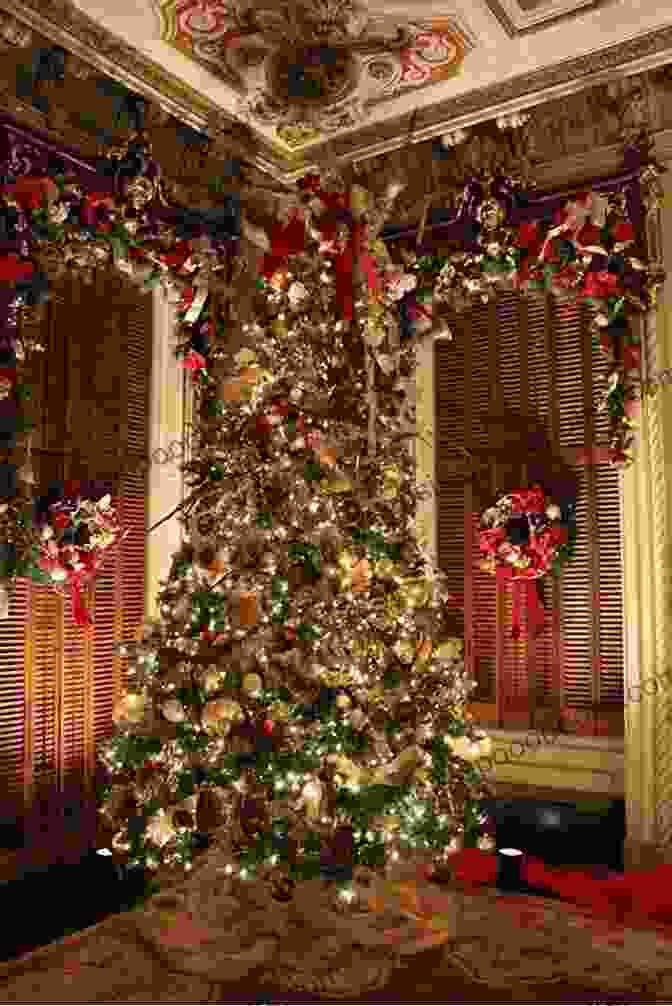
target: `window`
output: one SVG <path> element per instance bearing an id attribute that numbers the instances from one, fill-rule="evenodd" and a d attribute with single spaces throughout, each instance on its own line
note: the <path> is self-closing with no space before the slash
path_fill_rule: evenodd
<path id="1" fill-rule="evenodd" d="M 473 695 L 473 712 L 484 725 L 515 728 L 543 725 L 570 732 L 623 734 L 623 625 L 620 490 L 620 473 L 596 452 L 585 456 L 591 445 L 608 445 L 608 419 L 597 411 L 608 365 L 598 347 L 591 347 L 590 306 L 544 293 L 523 295 L 508 291 L 492 302 L 451 319 L 454 341 L 435 343 L 437 541 L 439 562 L 463 610 L 466 658 L 479 686 Z M 495 578 L 477 569 L 479 513 L 491 502 L 511 489 L 537 481 L 566 493 L 575 482 L 578 537 L 575 557 L 563 567 L 560 577 L 544 579 L 545 629 L 539 637 L 530 637 L 524 617 L 522 636 L 515 642 L 511 637 L 511 598 L 508 590 L 497 591 Z"/>
<path id="2" fill-rule="evenodd" d="M 123 279 L 103 274 L 92 287 L 76 281 L 55 289 L 39 333 L 46 352 L 36 357 L 31 382 L 36 427 L 33 445 L 34 467 L 40 489 L 52 481 L 72 478 L 107 481 L 128 536 L 106 561 L 87 600 L 96 624 L 86 629 L 73 624 L 70 596 L 62 597 L 50 588 L 25 580 L 17 581 L 8 620 L 0 623 L 0 847 L 24 846 L 29 854 L 51 860 L 80 851 L 95 829 L 95 747 L 112 730 L 112 708 L 127 671 L 123 661 L 114 646 L 132 635 L 144 619 L 146 472 L 152 328 L 152 298 L 127 287 Z"/>

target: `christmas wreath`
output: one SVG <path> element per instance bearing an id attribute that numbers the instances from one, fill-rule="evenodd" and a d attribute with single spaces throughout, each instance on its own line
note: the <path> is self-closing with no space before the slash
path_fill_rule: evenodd
<path id="1" fill-rule="evenodd" d="M 540 484 L 529 488 L 518 489 L 502 497 L 481 515 L 479 535 L 480 570 L 496 575 L 501 584 L 517 582 L 527 590 L 531 626 L 539 631 L 543 628 L 544 616 L 536 581 L 551 573 L 558 573 L 562 564 L 573 556 L 576 534 L 576 528 L 573 505 L 562 506 L 548 498 Z M 516 587 L 513 597 L 513 635 L 516 639 L 520 634 L 520 592 Z"/>
<path id="2" fill-rule="evenodd" d="M 8 616 L 8 587 L 17 576 L 26 576 L 40 583 L 50 584 L 60 590 L 67 584 L 72 591 L 73 617 L 77 625 L 89 625 L 92 620 L 83 603 L 82 589 L 92 582 L 110 548 L 123 539 L 116 509 L 112 505 L 109 493 L 97 499 L 83 498 L 80 482 L 69 482 L 64 485 L 63 492 L 52 491 L 48 495 L 31 499 L 25 492 L 0 502 L 0 539 L 4 539 L 0 551 L 0 585 L 4 598 L 3 607 L 4 617 Z"/>
<path id="3" fill-rule="evenodd" d="M 49 505 L 46 519 L 40 529 L 40 553 L 36 566 L 48 577 L 48 581 L 59 587 L 67 583 L 72 591 L 73 613 L 76 624 L 81 625 L 91 624 L 91 618 L 83 603 L 81 590 L 93 580 L 109 549 L 121 539 L 121 531 L 117 513 L 111 502 L 111 496 L 107 494 L 97 501 L 79 497 L 67 497 Z"/>

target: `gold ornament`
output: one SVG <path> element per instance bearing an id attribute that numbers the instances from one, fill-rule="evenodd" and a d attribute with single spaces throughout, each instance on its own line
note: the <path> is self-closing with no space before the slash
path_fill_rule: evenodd
<path id="1" fill-rule="evenodd" d="M 415 609 L 422 608 L 430 605 L 433 598 L 433 586 L 427 579 L 423 577 L 417 578 L 407 578 L 400 584 L 398 592 L 403 600 L 405 607 Z"/>
<path id="2" fill-rule="evenodd" d="M 290 715 L 290 708 L 288 704 L 284 702 L 279 701 L 272 704 L 269 708 L 269 717 L 273 720 L 279 722 L 289 721 Z"/>
<path id="3" fill-rule="evenodd" d="M 257 673 L 249 673 L 244 675 L 242 682 L 242 690 L 251 695 L 261 690 L 263 683 L 262 678 Z"/>
<path id="4" fill-rule="evenodd" d="M 361 784 L 365 781 L 367 773 L 363 767 L 356 764 L 345 755 L 337 754 L 328 755 L 327 761 L 333 765 L 337 782 L 340 776 L 340 783 L 348 783 Z"/>
<path id="5" fill-rule="evenodd" d="M 350 708 L 352 703 L 350 697 L 345 693 L 340 693 L 336 698 L 336 704 L 337 708 L 344 710 Z"/>
<path id="6" fill-rule="evenodd" d="M 207 694 L 211 694 L 219 689 L 223 683 L 224 673 L 216 669 L 208 669 L 203 678 L 203 687 Z"/>
<path id="7" fill-rule="evenodd" d="M 324 669 L 319 676 L 320 682 L 327 687 L 331 688 L 348 687 L 352 685 L 352 675 L 348 671 Z"/>
<path id="8" fill-rule="evenodd" d="M 286 322 L 282 319 L 277 318 L 271 324 L 271 332 L 276 338 L 283 339 L 287 337 L 288 333 L 288 328 Z"/>
<path id="9" fill-rule="evenodd" d="M 400 591 L 396 591 L 386 596 L 385 601 L 386 621 L 390 624 L 397 622 L 405 612 L 407 607 L 406 600 Z"/>
<path id="10" fill-rule="evenodd" d="M 356 218 L 360 217 L 365 214 L 369 207 L 371 195 L 368 190 L 355 183 L 350 190 L 350 207 L 353 214 Z"/>
<path id="11" fill-rule="evenodd" d="M 383 468 L 383 499 L 393 499 L 398 497 L 401 485 L 402 477 L 401 471 L 398 465 L 390 465 Z"/>
<path id="12" fill-rule="evenodd" d="M 375 686 L 367 692 L 367 699 L 370 705 L 384 705 L 386 701 L 386 696 L 384 688 L 381 686 Z"/>
<path id="13" fill-rule="evenodd" d="M 352 483 L 346 476 L 333 476 L 329 478 L 321 481 L 319 485 L 320 491 L 326 495 L 332 495 L 346 493 L 352 491 Z"/>
<path id="14" fill-rule="evenodd" d="M 469 762 L 475 762 L 482 758 L 488 758 L 492 751 L 492 738 L 486 737 L 473 741 L 465 736 L 455 737 L 447 736 L 447 742 L 453 754 L 462 759 Z"/>
<path id="15" fill-rule="evenodd" d="M 459 660 L 462 656 L 464 645 L 462 640 L 457 637 L 452 637 L 441 643 L 434 653 L 437 659 L 444 660 Z"/>
<path id="16" fill-rule="evenodd" d="M 113 722 L 117 724 L 122 721 L 127 721 L 131 723 L 141 723 L 144 717 L 147 704 L 147 693 L 144 691 L 140 693 L 127 693 L 118 700 L 113 709 Z"/>
<path id="17" fill-rule="evenodd" d="M 416 654 L 416 649 L 415 645 L 411 640 L 403 639 L 396 642 L 393 648 L 394 653 L 403 664 L 410 664 L 415 660 Z"/>
<path id="18" fill-rule="evenodd" d="M 251 366 L 256 363 L 257 359 L 255 351 L 249 348 L 243 348 L 236 353 L 234 357 L 235 363 L 239 370 Z"/>
<path id="19" fill-rule="evenodd" d="M 390 558 L 384 558 L 379 560 L 375 563 L 374 570 L 376 577 L 383 580 L 389 580 L 398 574 L 398 566 Z"/>
<path id="20" fill-rule="evenodd" d="M 389 815 L 384 817 L 383 816 L 381 823 L 384 829 L 390 831 L 395 831 L 399 829 L 401 825 L 401 820 L 399 816 L 395 815 Z"/>
<path id="21" fill-rule="evenodd" d="M 245 718 L 239 702 L 225 699 L 216 699 L 208 702 L 204 707 L 202 721 L 204 729 L 208 732 L 224 736 L 229 732 L 232 721 L 240 721 Z"/>

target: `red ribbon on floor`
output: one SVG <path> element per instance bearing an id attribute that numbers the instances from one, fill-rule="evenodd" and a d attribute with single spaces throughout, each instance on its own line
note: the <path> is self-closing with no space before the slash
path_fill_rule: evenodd
<path id="1" fill-rule="evenodd" d="M 523 608 L 527 603 L 527 619 L 530 636 L 538 636 L 543 632 L 545 623 L 545 612 L 540 600 L 536 578 L 526 578 L 514 577 L 511 569 L 501 566 L 496 569 L 498 588 L 504 588 L 508 585 L 511 589 L 512 607 L 512 621 L 511 638 L 516 639 L 521 637 L 522 615 Z"/>

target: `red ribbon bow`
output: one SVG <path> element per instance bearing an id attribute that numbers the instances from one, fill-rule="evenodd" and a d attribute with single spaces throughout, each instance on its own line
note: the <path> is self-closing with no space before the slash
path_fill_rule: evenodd
<path id="1" fill-rule="evenodd" d="M 525 602 L 527 602 L 528 624 L 532 636 L 540 635 L 544 631 L 545 619 L 545 613 L 539 597 L 538 589 L 533 566 L 521 574 L 516 572 L 510 567 L 498 566 L 496 572 L 498 587 L 508 585 L 511 591 L 512 607 L 512 621 L 511 638 L 516 639 L 521 637 L 522 612 Z"/>

